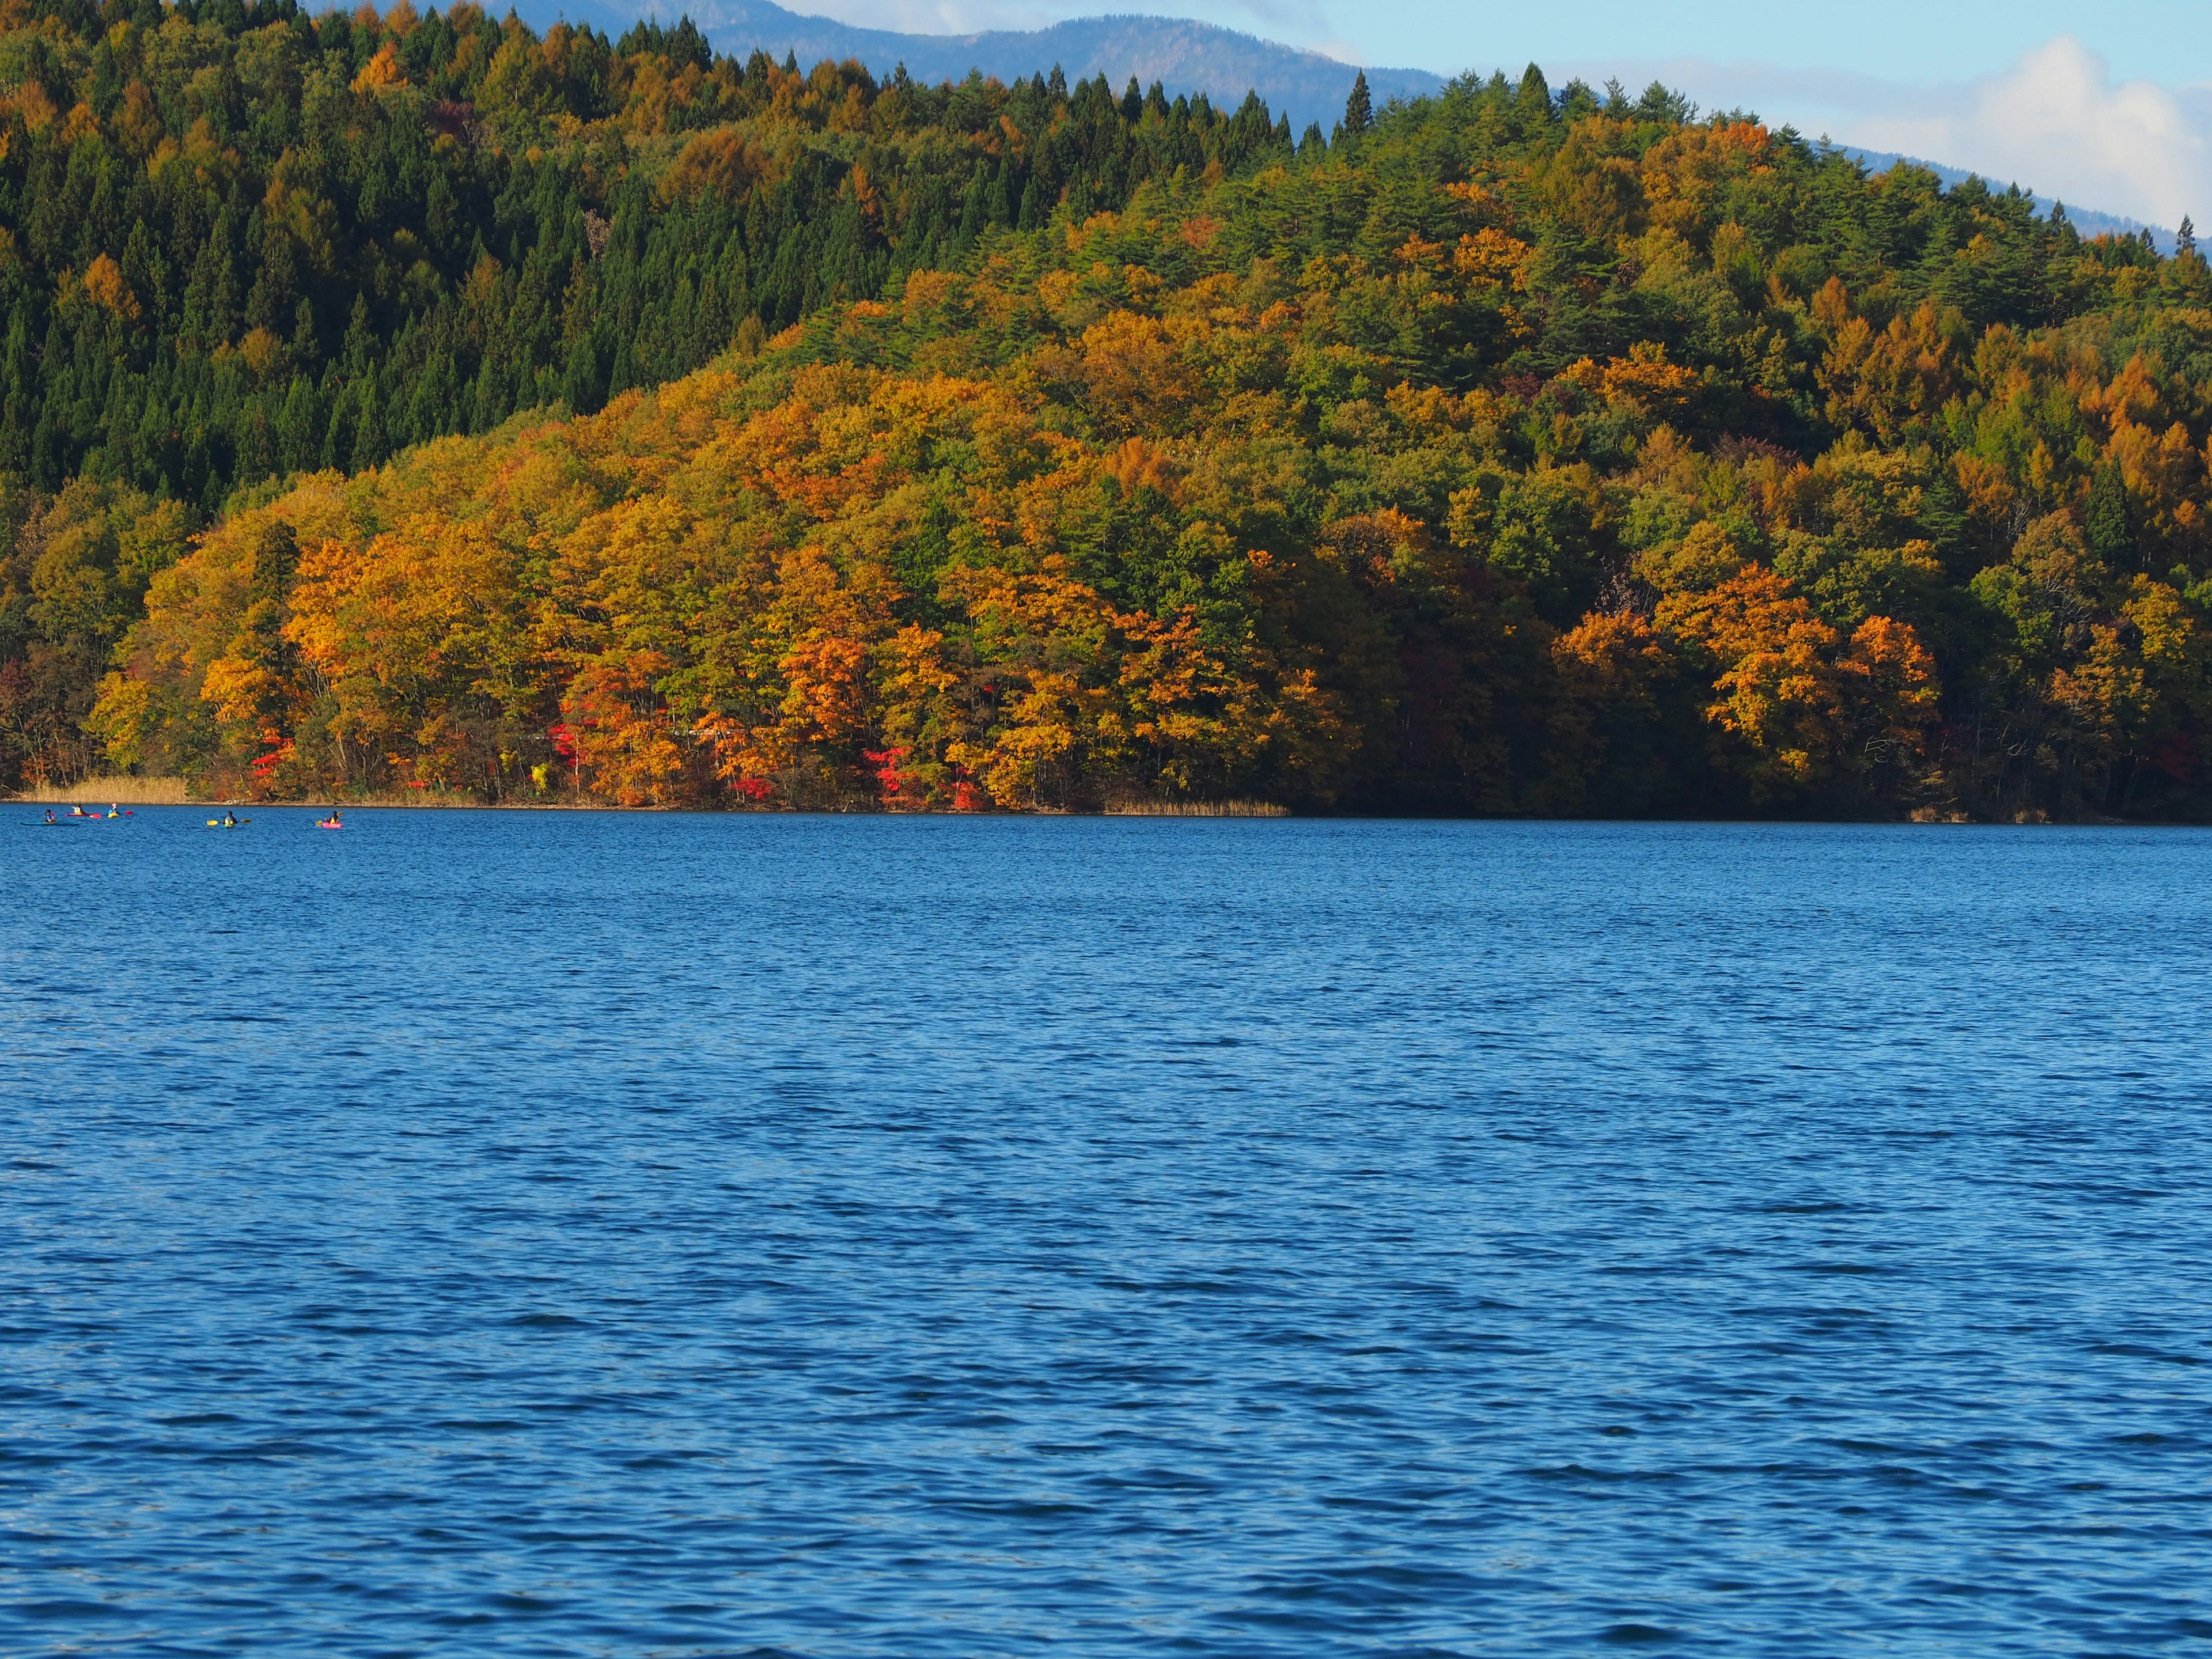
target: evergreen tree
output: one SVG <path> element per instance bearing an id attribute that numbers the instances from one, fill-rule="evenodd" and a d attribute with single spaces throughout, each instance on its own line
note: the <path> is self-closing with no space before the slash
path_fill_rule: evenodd
<path id="1" fill-rule="evenodd" d="M 2132 571 L 2136 562 L 2136 551 L 2130 526 L 2124 486 L 2118 467 L 2107 461 L 2094 471 L 2085 516 L 2085 534 L 2090 550 L 2116 571 Z"/>
<path id="2" fill-rule="evenodd" d="M 1347 102 L 1341 129 L 1346 137 L 1355 138 L 1367 130 L 1372 121 L 1372 106 L 1370 90 L 1363 70 L 1357 73 Z"/>

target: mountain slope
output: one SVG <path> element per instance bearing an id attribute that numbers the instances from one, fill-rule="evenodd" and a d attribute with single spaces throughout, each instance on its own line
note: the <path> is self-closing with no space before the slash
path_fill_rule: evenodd
<path id="1" fill-rule="evenodd" d="M 959 82 L 973 69 L 1006 82 L 1060 65 L 1071 80 L 1103 74 L 1117 91 L 1131 76 L 1143 86 L 1159 81 L 1169 97 L 1203 91 L 1215 104 L 1232 106 L 1252 89 L 1301 133 L 1310 122 L 1328 132 L 1340 117 L 1358 69 L 1325 56 L 1192 20 L 1133 14 L 1082 17 L 1036 31 L 992 31 L 961 35 L 909 33 L 846 25 L 830 18 L 796 13 L 765 0 L 702 0 L 684 8 L 719 50 L 742 57 L 757 47 L 780 58 L 790 53 L 803 71 L 823 59 L 857 58 L 880 78 L 902 62 L 917 80 Z M 517 14 L 542 29 L 563 18 L 619 35 L 641 17 L 660 13 L 659 5 L 607 0 L 525 0 Z M 1447 77 L 1423 69 L 1364 69 L 1375 104 L 1434 94 Z M 2066 210 L 2084 237 L 2151 230 L 2162 251 L 2174 248 L 2173 230 L 2075 204 Z M 1841 144 L 1837 147 L 1875 173 L 1903 161 L 1926 167 L 1949 186 L 1980 174 L 1924 158 Z M 2053 199 L 2039 194 L 2033 198 L 2039 212 L 2049 213 Z"/>
<path id="2" fill-rule="evenodd" d="M 1103 74 L 1118 91 L 1132 76 L 1144 87 L 1159 80 L 1169 96 L 1203 92 L 1217 105 L 1232 108 L 1255 89 L 1274 112 L 1289 114 L 1295 131 L 1316 123 L 1327 133 L 1341 117 L 1358 69 L 1328 58 L 1199 21 L 1135 15 L 1083 17 L 1036 31 L 993 31 L 959 36 L 912 34 L 848 26 L 827 18 L 799 15 L 763 0 L 702 0 L 684 9 L 719 50 L 741 58 L 757 47 L 781 59 L 789 52 L 804 70 L 822 59 L 858 58 L 881 78 L 902 62 L 916 80 L 958 82 L 973 69 L 1007 82 L 1060 66 L 1071 81 Z M 536 0 L 517 9 L 525 20 L 545 27 L 562 15 L 619 34 L 648 8 Z M 1435 93 L 1445 77 L 1428 71 L 1386 68 L 1364 70 L 1376 105 Z"/>
<path id="3" fill-rule="evenodd" d="M 695 28 L 634 27 L 617 41 L 564 25 L 540 35 L 477 9 L 302 13 L 292 0 L 148 7 L 118 22 L 65 0 L 0 15 L 0 788 L 88 764 L 82 720 L 114 641 L 139 612 L 146 583 L 240 488 L 319 468 L 368 473 L 407 446 L 556 403 L 586 413 L 626 389 L 664 382 L 838 301 L 880 297 L 917 270 L 963 263 L 994 234 L 1117 209 L 1153 177 L 1231 177 L 1290 156 L 1295 136 L 1254 100 L 1229 112 L 1196 100 L 1127 98 L 1101 79 L 951 87 L 877 82 L 855 68 L 714 57 Z"/>
<path id="4" fill-rule="evenodd" d="M 959 260 L 986 231 L 1116 206 L 1155 172 L 1238 170 L 1290 151 L 1293 133 L 1262 110 L 1129 100 L 1099 79 L 959 89 L 878 82 L 846 66 L 787 71 L 763 54 L 714 59 L 696 29 L 635 27 L 617 42 L 561 25 L 540 37 L 464 3 L 445 15 L 328 12 L 311 21 L 284 0 L 226 21 L 185 16 L 69 33 L 58 14 L 0 29 L 0 468 L 50 492 L 84 472 L 216 511 L 234 486 L 319 465 L 363 470 L 410 443 L 560 399 L 578 410 L 705 364 L 750 325 L 770 333 L 835 300 L 873 297 L 915 268 Z M 220 97 L 196 91 L 199 74 L 219 75 Z"/>
<path id="5" fill-rule="evenodd" d="M 406 787 L 507 799 L 823 808 L 1082 809 L 1130 799 L 1243 798 L 1372 811 L 2203 818 L 2212 812 L 2212 268 L 2037 217 L 2027 198 L 1901 167 L 1880 175 L 1752 122 L 1552 91 L 1534 71 L 1389 112 L 1369 131 L 1236 171 L 1186 166 L 1152 174 L 1122 205 L 985 235 L 969 255 L 579 419 L 542 413 L 414 449 L 368 475 L 311 474 L 246 499 L 154 584 L 92 717 L 109 760 L 296 798 Z M 98 552 L 82 501 L 40 563 L 48 592 L 73 592 Z"/>

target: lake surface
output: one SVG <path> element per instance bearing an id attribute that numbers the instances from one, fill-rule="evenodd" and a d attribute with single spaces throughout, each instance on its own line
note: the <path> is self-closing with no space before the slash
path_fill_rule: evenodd
<path id="1" fill-rule="evenodd" d="M 362 812 L 337 835 L 278 809 L 217 834 L 185 810 L 49 831 L 0 806 L 0 1651 L 22 1655 L 1529 1655 L 1654 1648 L 1736 1656 L 2212 1652 L 2212 836 L 2191 831 Z"/>

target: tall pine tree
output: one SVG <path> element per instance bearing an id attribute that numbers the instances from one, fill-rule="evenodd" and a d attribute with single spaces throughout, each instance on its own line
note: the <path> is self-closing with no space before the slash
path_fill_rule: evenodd
<path id="1" fill-rule="evenodd" d="M 1344 134 L 1348 137 L 1356 137 L 1365 131 L 1372 122 L 1372 105 L 1370 89 L 1362 70 L 1358 73 L 1347 101 L 1343 125 Z"/>

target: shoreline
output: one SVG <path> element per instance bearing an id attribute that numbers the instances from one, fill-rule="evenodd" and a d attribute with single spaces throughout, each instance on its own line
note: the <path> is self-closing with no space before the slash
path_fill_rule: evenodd
<path id="1" fill-rule="evenodd" d="M 1253 799 L 1164 801 L 1124 798 L 1094 809 L 1046 808 L 1014 811 L 994 808 L 965 811 L 907 806 L 802 807 L 767 805 L 629 805 L 585 799 L 489 801 L 460 795 L 385 794 L 370 799 L 194 797 L 185 779 L 108 777 L 70 784 L 34 787 L 0 797 L 0 803 L 28 807 L 82 805 L 338 811 L 446 811 L 496 812 L 587 812 L 792 817 L 808 816 L 905 817 L 1131 817 L 1229 819 L 1335 819 L 1593 823 L 1893 824 L 1922 828 L 1956 827 L 2205 829 L 2212 823 L 2090 817 L 2055 820 L 2039 813 L 2007 818 L 1979 818 L 1926 806 L 1904 815 L 1861 817 L 1775 817 L 1721 814 L 1653 818 L 1504 815 L 1443 815 L 1353 810 L 1301 813 L 1276 803 Z"/>
<path id="2" fill-rule="evenodd" d="M 160 790 L 118 788 L 109 787 L 51 787 L 0 796 L 0 804 L 21 807 L 117 805 L 134 808 L 337 811 L 343 814 L 394 811 L 564 812 L 644 815 L 958 818 L 1177 818 L 1264 820 L 1535 823 L 1604 824 L 1887 826 L 1903 828 L 2208 830 L 2212 823 L 2090 817 L 2053 819 L 2039 815 L 2006 818 L 1979 818 L 1927 811 L 1881 817 L 1769 817 L 1726 814 L 1663 817 L 1547 817 L 1510 814 L 1452 815 L 1349 811 L 1302 814 L 1273 803 L 1245 801 L 1109 805 L 1096 810 L 1037 809 L 1019 811 L 760 806 L 623 805 L 611 802 L 583 800 L 492 802 L 464 799 L 337 800 L 327 798 L 184 798 Z"/>
<path id="3" fill-rule="evenodd" d="M 139 807 L 296 809 L 345 812 L 390 811 L 566 811 L 639 813 L 720 812 L 773 816 L 800 816 L 803 809 L 776 806 L 705 807 L 650 805 L 627 806 L 611 802 L 580 799 L 489 801 L 463 797 L 383 797 L 351 800 L 325 796 L 276 799 L 191 795 L 185 780 L 109 778 L 70 784 L 33 787 L 1 798 L 9 805 L 32 806 L 115 805 Z M 881 807 L 828 811 L 830 816 L 912 817 L 1120 817 L 1286 819 L 1297 814 L 1273 802 L 1235 799 L 1218 801 L 1110 803 L 1096 811 L 1054 810 L 1018 813 Z"/>

